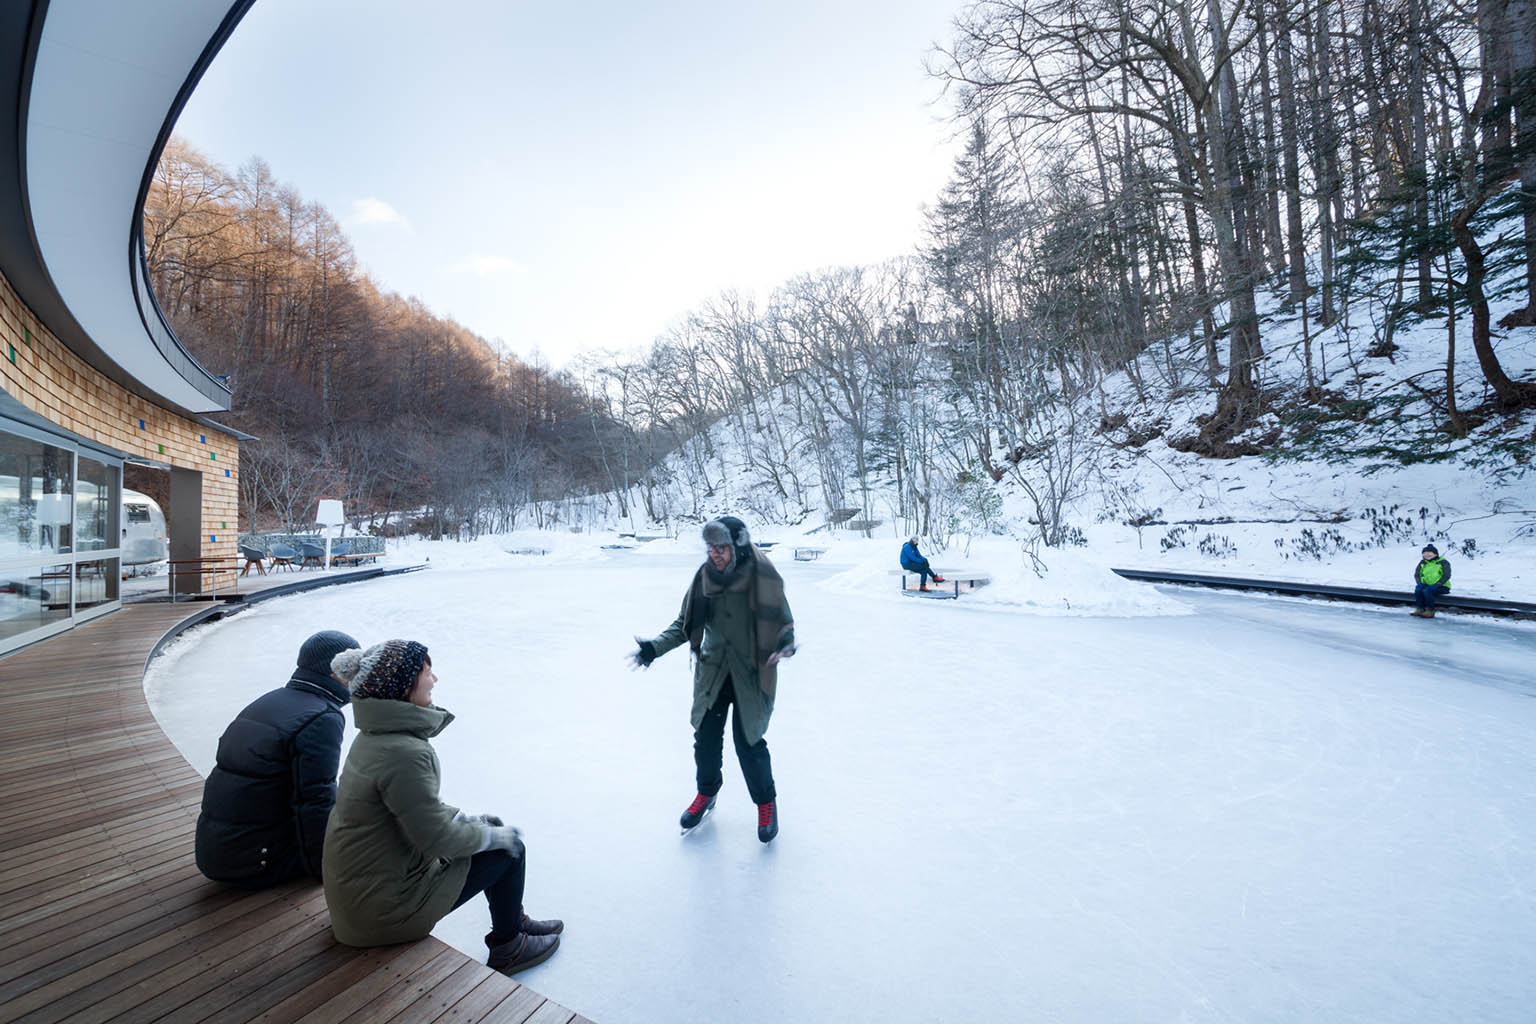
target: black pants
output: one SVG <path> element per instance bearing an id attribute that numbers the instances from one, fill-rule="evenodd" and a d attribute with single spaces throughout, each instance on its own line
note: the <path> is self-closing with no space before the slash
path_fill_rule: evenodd
<path id="1" fill-rule="evenodd" d="M 910 572 L 918 573 L 920 577 L 920 586 L 926 586 L 929 578 L 937 575 L 932 569 L 929 560 L 925 558 L 919 562 L 913 563 L 904 563 L 903 568 Z"/>
<path id="2" fill-rule="evenodd" d="M 723 685 L 719 695 L 694 733 L 694 752 L 698 793 L 707 796 L 716 796 L 723 784 L 722 772 L 724 727 L 728 709 L 735 701 L 733 682 L 728 678 Z M 764 804 L 776 798 L 769 751 L 765 739 L 749 745 L 746 741 L 740 720 L 740 712 L 738 707 L 731 716 L 734 747 L 753 803 Z"/>
<path id="3" fill-rule="evenodd" d="M 506 849 L 493 849 L 474 854 L 463 888 L 452 909 L 458 908 L 479 892 L 485 892 L 491 910 L 492 930 L 486 941 L 488 945 L 497 945 L 514 940 L 521 931 L 526 862 L 525 857 L 515 857 Z"/>

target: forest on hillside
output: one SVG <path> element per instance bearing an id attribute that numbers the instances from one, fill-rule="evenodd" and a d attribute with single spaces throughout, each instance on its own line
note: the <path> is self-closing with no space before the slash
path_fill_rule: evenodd
<path id="1" fill-rule="evenodd" d="M 782 499 L 769 513 L 792 519 L 830 508 L 867 506 L 874 485 L 894 487 L 903 514 L 923 527 L 938 496 L 1010 484 L 1030 495 L 1045 544 L 1060 543 L 1068 527 L 1061 514 L 1088 438 L 1124 425 L 1106 399 L 1106 381 L 1123 377 L 1144 405 L 1205 395 L 1209 410 L 1170 446 L 1219 459 L 1270 450 L 1297 417 L 1356 417 L 1369 432 L 1373 412 L 1331 386 L 1323 345 L 1342 341 L 1350 361 L 1392 359 L 1398 332 L 1435 323 L 1444 334 L 1444 372 L 1409 381 L 1421 409 L 1410 444 L 1440 446 L 1536 407 L 1536 383 L 1504 369 L 1499 341 L 1536 323 L 1536 7 L 1527 0 L 1207 0 L 987 0 L 966 5 L 926 60 L 966 144 L 949 183 L 931 204 L 925 243 L 878 266 L 809 270 L 762 299 L 729 292 L 686 313 L 640 355 L 594 354 L 557 374 L 498 356 L 479 338 L 362 278 L 333 219 L 254 164 L 231 176 L 182 147 L 169 148 L 146 210 L 146 249 L 157 293 L 180 336 L 209 368 L 234 375 L 238 424 L 264 440 L 242 446 L 242 504 L 252 521 L 297 521 L 306 500 L 341 489 L 358 512 L 435 505 L 434 521 L 498 528 L 527 508 L 544 516 L 574 494 L 611 493 L 619 514 L 661 519 L 694 512 L 655 504 L 663 454 L 676 451 L 700 501 L 713 492 L 709 426 L 733 422 L 752 471 Z M 331 476 L 287 486 L 288 466 L 320 463 Z M 1458 354 L 1474 353 L 1477 379 L 1458 378 Z M 1304 364 L 1299 380 L 1273 370 L 1281 357 Z"/>
<path id="2" fill-rule="evenodd" d="M 145 206 L 145 253 L 156 297 L 183 343 L 209 370 L 230 376 L 235 402 L 224 420 L 258 438 L 241 444 L 240 508 L 249 529 L 293 529 L 311 523 L 318 497 L 340 497 L 365 520 L 390 509 L 419 509 L 422 528 L 436 534 L 463 521 L 510 529 L 524 510 L 592 484 L 597 470 L 588 454 L 594 418 L 603 416 L 562 375 L 503 354 L 464 327 L 429 310 L 419 300 L 384 291 L 359 270 L 351 244 L 330 212 L 279 181 L 260 159 L 230 173 L 204 158 L 182 140 L 172 139 L 162 157 Z"/>

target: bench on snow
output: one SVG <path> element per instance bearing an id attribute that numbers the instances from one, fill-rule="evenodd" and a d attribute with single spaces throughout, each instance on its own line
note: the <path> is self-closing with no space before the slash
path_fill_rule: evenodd
<path id="1" fill-rule="evenodd" d="M 988 574 L 938 568 L 934 570 L 944 581 L 939 584 L 934 584 L 926 591 L 920 589 L 921 574 L 910 570 L 902 569 L 889 570 L 891 575 L 899 575 L 901 579 L 901 593 L 910 596 L 925 596 L 949 599 L 959 598 L 963 587 L 966 592 L 972 591 L 989 583 L 991 578 Z M 913 587 L 909 588 L 906 581 L 909 576 L 918 578 Z"/>
<path id="2" fill-rule="evenodd" d="M 794 560 L 801 561 L 810 561 L 818 558 L 828 550 L 822 547 L 796 547 L 794 550 Z"/>

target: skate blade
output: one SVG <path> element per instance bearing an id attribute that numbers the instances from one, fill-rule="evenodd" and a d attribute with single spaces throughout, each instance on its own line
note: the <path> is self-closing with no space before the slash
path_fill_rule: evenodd
<path id="1" fill-rule="evenodd" d="M 712 814 L 712 810 L 706 811 L 697 824 L 691 828 L 681 829 L 680 835 L 685 837 L 698 831 L 710 820 Z"/>

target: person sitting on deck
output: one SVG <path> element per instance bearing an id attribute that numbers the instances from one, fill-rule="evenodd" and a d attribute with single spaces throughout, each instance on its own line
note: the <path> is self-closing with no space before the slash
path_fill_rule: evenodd
<path id="1" fill-rule="evenodd" d="M 918 550 L 918 537 L 914 535 L 903 546 L 900 553 L 900 564 L 903 569 L 920 574 L 920 590 L 928 591 L 927 580 L 931 577 L 936 584 L 944 582 L 943 578 L 932 569 L 930 563 Z"/>
<path id="2" fill-rule="evenodd" d="M 339 942 L 364 948 L 423 939 L 443 916 L 483 891 L 490 906 L 489 967 L 508 975 L 545 961 L 560 945 L 561 920 L 532 920 L 522 910 L 527 855 L 520 831 L 493 815 L 470 816 L 439 800 L 440 765 L 430 742 L 455 719 L 431 701 L 436 678 L 426 646 L 413 641 L 391 640 L 360 652 L 344 652 L 332 665 L 338 676 L 349 682 L 358 736 L 350 748 L 326 831 L 323 885 L 333 933 Z"/>
<path id="3" fill-rule="evenodd" d="M 1430 543 L 1422 549 L 1420 562 L 1416 565 L 1414 573 L 1416 609 L 1411 614 L 1418 617 L 1435 618 L 1435 605 L 1437 599 L 1450 591 L 1451 567 L 1447 560 L 1440 557 L 1437 548 Z"/>
<path id="4" fill-rule="evenodd" d="M 361 645 L 350 636 L 336 630 L 312 634 L 300 647 L 295 670 L 287 684 L 256 699 L 238 714 L 219 739 L 215 766 L 206 781 L 194 839 L 197 868 L 210 879 L 249 889 L 263 888 L 303 876 L 320 881 L 325 826 L 333 804 L 345 721 L 341 709 L 350 700 L 345 684 L 330 673 L 333 656 Z"/>

